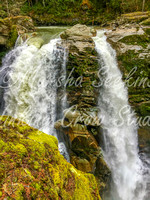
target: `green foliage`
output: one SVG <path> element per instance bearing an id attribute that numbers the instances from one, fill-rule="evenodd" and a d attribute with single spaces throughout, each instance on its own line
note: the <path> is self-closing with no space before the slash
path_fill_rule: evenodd
<path id="1" fill-rule="evenodd" d="M 78 23 L 90 25 L 94 22 L 95 26 L 97 24 L 106 23 L 106 21 L 114 19 L 117 16 L 122 13 L 140 11 L 142 11 L 142 0 L 105 0 L 101 1 L 97 0 L 88 0 L 88 5 L 83 6 L 83 2 L 87 2 L 84 0 L 25 0 L 27 1 L 19 0 L 19 4 L 17 0 L 8 0 L 8 9 L 5 1 L 0 4 L 0 17 L 4 18 L 10 15 L 14 15 L 15 11 L 14 7 L 21 9 L 20 14 L 23 15 L 28 15 L 32 17 L 35 22 L 39 25 L 54 25 L 59 24 L 64 25 L 73 25 Z M 145 1 L 145 11 L 150 10 L 150 1 Z"/>

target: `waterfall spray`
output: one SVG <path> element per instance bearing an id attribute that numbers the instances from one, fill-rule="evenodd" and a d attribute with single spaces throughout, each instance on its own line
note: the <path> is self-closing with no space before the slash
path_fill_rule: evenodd
<path id="1" fill-rule="evenodd" d="M 67 54 L 65 49 L 60 46 L 61 39 L 52 39 L 49 43 L 44 45 L 39 49 L 33 45 L 29 45 L 29 46 L 25 43 L 17 47 L 6 55 L 3 66 L 1 72 L 5 74 L 5 79 L 8 78 L 8 83 L 4 85 L 5 90 L 4 95 L 4 102 L 5 106 L 4 108 L 3 115 L 9 115 L 19 119 L 40 130 L 48 134 L 54 135 L 57 138 L 57 134 L 54 126 L 57 116 L 57 89 L 57 80 L 59 76 L 60 71 L 65 74 L 66 58 Z M 59 145 L 60 151 L 63 154 L 67 155 L 65 146 L 62 141 Z M 62 105 L 64 106 L 65 104 L 63 99 Z"/>
<path id="2" fill-rule="evenodd" d="M 102 120 L 104 143 L 103 155 L 112 173 L 112 184 L 110 197 L 107 199 L 114 200 L 142 200 L 146 199 L 146 183 L 144 175 L 146 171 L 139 157 L 138 152 L 137 133 L 137 129 L 136 120 L 130 106 L 128 102 L 128 95 L 127 90 L 122 80 L 122 76 L 120 71 L 118 68 L 116 58 L 116 53 L 107 42 L 103 31 L 98 32 L 98 36 L 93 38 L 95 42 L 100 68 L 100 72 L 99 72 L 101 80 L 100 94 L 99 98 L 100 116 Z"/>

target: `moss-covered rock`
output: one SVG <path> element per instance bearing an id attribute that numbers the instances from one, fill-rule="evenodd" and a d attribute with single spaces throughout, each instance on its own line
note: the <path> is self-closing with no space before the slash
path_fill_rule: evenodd
<path id="1" fill-rule="evenodd" d="M 25 199 L 42 199 L 55 200 L 62 199 L 67 200 L 72 199 L 77 200 L 86 199 L 93 200 L 100 199 L 98 192 L 97 185 L 95 179 L 93 175 L 84 173 L 76 169 L 63 158 L 60 154 L 58 150 L 58 143 L 56 138 L 52 136 L 47 135 L 39 131 L 16 119 L 6 116 L 2 116 L 0 119 L 0 186 L 0 197 L 3 199 L 14 199 L 18 200 Z"/>
<path id="2" fill-rule="evenodd" d="M 140 23 L 142 25 L 146 26 L 150 26 L 150 18 L 149 18 L 145 20 Z"/>
<path id="3" fill-rule="evenodd" d="M 97 99 L 98 89 L 93 86 L 93 81 L 98 80 L 98 72 L 99 68 L 97 60 L 97 54 L 95 48 L 94 42 L 92 38 L 93 34 L 93 30 L 92 30 L 88 27 L 84 25 L 77 24 L 70 29 L 67 29 L 63 34 L 62 32 L 61 36 L 63 40 L 62 43 L 69 51 L 67 67 L 67 71 L 68 77 L 69 77 L 67 86 L 68 100 L 69 105 L 79 104 L 79 107 L 89 107 L 97 105 Z"/>
<path id="4" fill-rule="evenodd" d="M 11 28 L 9 35 L 8 42 L 7 43 L 7 47 L 10 48 L 14 46 L 18 36 L 17 26 L 16 25 L 12 25 Z"/>
<path id="5" fill-rule="evenodd" d="M 144 28 L 144 30 L 146 33 L 146 34 L 150 36 L 150 27 L 148 28 Z"/>
<path id="6" fill-rule="evenodd" d="M 120 69 L 122 71 L 123 75 L 123 80 L 125 81 L 127 88 L 128 86 L 129 97 L 129 101 L 131 105 L 132 105 L 138 116 L 144 118 L 145 116 L 149 116 L 150 112 L 149 108 L 150 94 L 149 87 L 150 65 L 150 59 L 149 48 L 150 38 L 147 30 L 149 30 L 148 26 L 136 30 L 137 24 L 134 25 L 128 24 L 128 27 L 124 27 L 120 26 L 108 36 L 111 43 L 116 50 L 117 52 L 117 57 Z"/>
<path id="7" fill-rule="evenodd" d="M 139 45 L 143 47 L 144 48 L 146 48 L 149 43 L 150 43 L 150 39 L 147 34 L 143 34 L 145 35 L 130 35 L 125 37 L 118 41 L 129 45 Z"/>
<path id="8" fill-rule="evenodd" d="M 121 15 L 121 19 L 122 18 L 127 22 L 140 22 L 144 20 L 148 19 L 148 18 L 150 14 L 150 12 L 148 11 L 146 12 L 136 12 L 124 14 Z"/>
<path id="9" fill-rule="evenodd" d="M 18 35 L 22 34 L 26 32 L 31 32 L 35 29 L 31 18 L 26 16 L 15 16 L 17 17 L 12 17 L 1 19 L 0 20 L 0 35 L 1 39 L 0 41 L 0 45 L 7 46 L 5 47 L 9 48 L 13 47 L 18 36 Z"/>

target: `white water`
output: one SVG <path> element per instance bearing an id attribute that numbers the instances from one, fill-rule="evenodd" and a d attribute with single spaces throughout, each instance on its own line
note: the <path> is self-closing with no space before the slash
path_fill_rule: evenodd
<path id="1" fill-rule="evenodd" d="M 66 76 L 66 60 L 67 56 L 66 52 L 64 48 L 60 47 L 60 39 L 52 39 L 48 44 L 44 45 L 39 49 L 32 45 L 29 46 L 25 43 L 17 47 L 8 54 L 5 58 L 3 62 L 4 63 L 2 68 L 1 73 L 8 71 L 7 77 L 8 79 L 7 89 L 5 89 L 4 99 L 5 103 L 5 108 L 3 114 L 12 116 L 19 119 L 24 121 L 30 125 L 48 134 L 53 135 L 57 137 L 56 131 L 54 128 L 54 124 L 56 120 L 57 116 L 57 100 L 58 96 L 57 91 L 57 81 L 60 71 Z M 67 155 L 65 146 L 63 143 L 59 143 L 59 148 L 61 153 Z M 61 100 L 62 105 L 66 104 L 65 103 L 65 99 Z M 62 110 L 60 110 L 58 114 L 59 116 Z"/>
<path id="2" fill-rule="evenodd" d="M 107 38 L 102 31 L 98 33 L 98 36 L 93 38 L 95 42 L 97 53 L 98 51 L 100 69 L 99 73 L 101 78 L 99 85 L 100 87 L 99 106 L 101 110 L 100 117 L 102 121 L 104 140 L 104 147 L 103 154 L 106 161 L 111 170 L 112 176 L 112 180 L 111 193 L 108 199 L 113 200 L 140 200 L 149 199 L 146 195 L 146 174 L 144 177 L 144 173 L 147 173 L 146 169 L 143 165 L 140 159 L 138 154 L 137 131 L 136 118 L 135 120 L 134 115 L 128 102 L 128 94 L 124 84 L 122 80 L 122 76 L 118 68 L 116 58 L 116 53 L 106 41 Z"/>

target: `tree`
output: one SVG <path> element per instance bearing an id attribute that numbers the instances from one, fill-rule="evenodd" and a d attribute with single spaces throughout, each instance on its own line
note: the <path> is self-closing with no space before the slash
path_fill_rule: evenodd
<path id="1" fill-rule="evenodd" d="M 143 0 L 142 8 L 142 12 L 144 12 L 145 2 L 145 0 Z"/>

